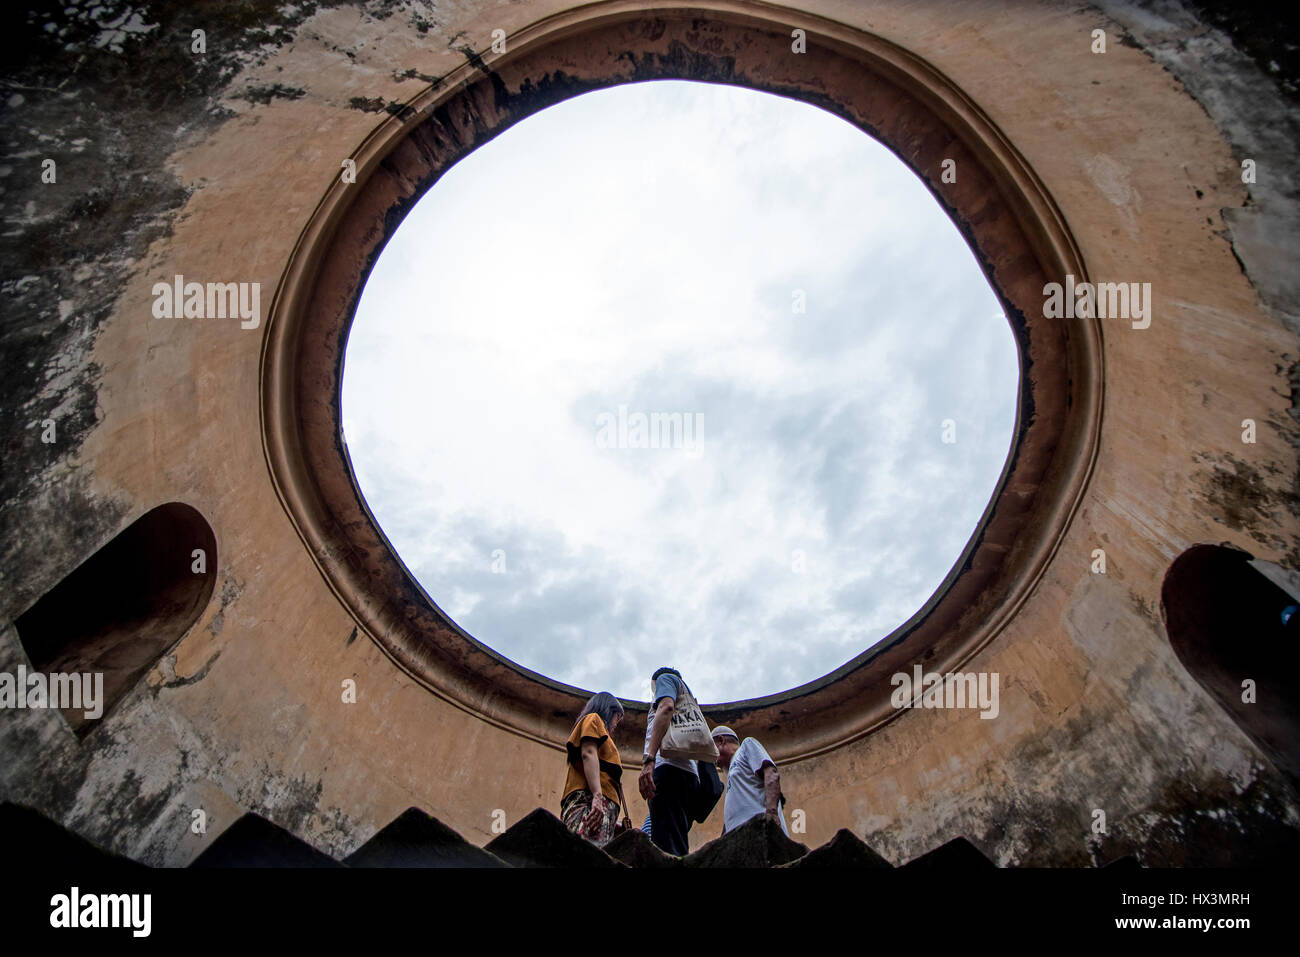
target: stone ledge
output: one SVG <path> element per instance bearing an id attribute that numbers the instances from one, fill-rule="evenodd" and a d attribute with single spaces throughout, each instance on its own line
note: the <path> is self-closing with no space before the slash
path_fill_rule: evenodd
<path id="1" fill-rule="evenodd" d="M 476 867 L 497 868 L 510 866 L 498 857 L 466 841 L 459 833 L 418 808 L 411 807 L 379 831 L 369 840 L 344 860 L 346 866 L 356 868 L 396 867 L 401 868 Z"/>
<path id="2" fill-rule="evenodd" d="M 788 864 L 810 853 L 807 846 L 792 840 L 783 832 L 779 824 L 760 814 L 734 830 L 723 835 L 683 859 L 683 865 L 690 867 L 723 868 L 766 868 Z"/>

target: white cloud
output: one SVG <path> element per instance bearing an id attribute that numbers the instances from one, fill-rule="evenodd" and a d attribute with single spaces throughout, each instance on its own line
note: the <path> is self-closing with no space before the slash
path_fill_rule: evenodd
<path id="1" fill-rule="evenodd" d="M 528 668 L 588 689 L 644 698 L 648 673 L 663 663 L 680 667 L 703 700 L 724 701 L 771 693 L 825 674 L 884 636 L 923 605 L 956 560 L 985 508 L 1005 460 L 1014 420 L 1018 366 L 1011 332 L 970 250 L 924 186 L 885 148 L 836 117 L 802 103 L 738 88 L 656 81 L 589 93 L 524 120 L 453 167 L 412 210 L 378 261 L 364 292 L 348 345 L 343 403 L 345 432 L 361 489 L 387 536 L 431 596 L 475 637 Z M 700 413 L 704 438 L 700 450 L 598 448 L 596 415 L 628 411 Z M 941 419 L 958 420 L 958 444 L 940 442 Z M 807 314 L 790 311 L 795 288 L 807 292 Z M 807 556 L 804 574 L 790 570 L 796 548 Z M 505 552 L 506 572 L 491 571 L 495 549 Z"/>

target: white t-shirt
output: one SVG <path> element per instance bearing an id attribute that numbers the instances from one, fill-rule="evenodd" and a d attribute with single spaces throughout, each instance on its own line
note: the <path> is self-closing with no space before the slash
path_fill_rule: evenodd
<path id="1" fill-rule="evenodd" d="M 775 765 L 767 751 L 756 738 L 748 737 L 741 744 L 733 756 L 728 770 L 724 802 L 724 833 L 729 832 L 743 824 L 751 818 L 765 812 L 765 791 L 762 770 L 765 763 Z M 784 833 L 789 834 L 782 810 L 778 806 L 778 819 Z"/>

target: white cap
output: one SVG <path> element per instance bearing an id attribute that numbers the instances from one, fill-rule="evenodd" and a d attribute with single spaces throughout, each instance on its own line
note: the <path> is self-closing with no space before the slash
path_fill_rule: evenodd
<path id="1" fill-rule="evenodd" d="M 739 739 L 737 734 L 731 729 L 729 727 L 720 725 L 716 727 L 712 730 L 712 737 L 716 738 L 724 735 L 733 737 L 738 741 Z"/>

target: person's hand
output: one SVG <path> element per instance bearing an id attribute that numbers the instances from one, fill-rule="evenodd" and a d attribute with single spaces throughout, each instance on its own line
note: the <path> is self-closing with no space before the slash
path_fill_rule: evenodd
<path id="1" fill-rule="evenodd" d="M 607 799 L 602 795 L 595 795 L 592 800 L 592 804 L 584 822 L 587 829 L 594 832 L 600 829 L 605 817 L 605 803 Z"/>
<path id="2" fill-rule="evenodd" d="M 627 831 L 632 829 L 632 823 L 629 817 L 625 815 L 622 820 L 620 826 L 623 831 Z"/>
<path id="3" fill-rule="evenodd" d="M 646 763 L 643 766 L 638 782 L 640 794 L 645 800 L 649 801 L 655 796 L 654 771 L 654 767 L 652 763 Z"/>

